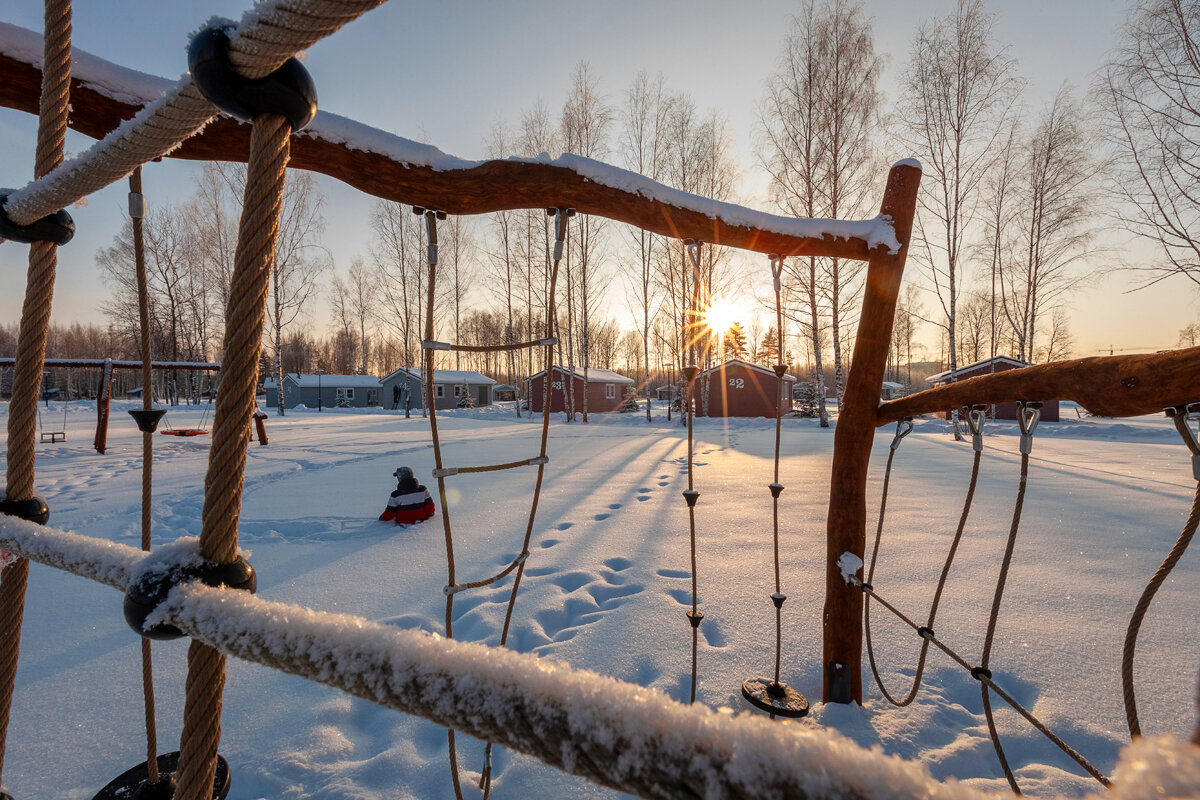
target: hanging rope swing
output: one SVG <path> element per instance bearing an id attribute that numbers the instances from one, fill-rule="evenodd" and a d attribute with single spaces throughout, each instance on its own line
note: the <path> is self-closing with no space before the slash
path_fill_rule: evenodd
<path id="1" fill-rule="evenodd" d="M 780 482 L 780 453 L 782 414 L 787 364 L 781 363 L 774 366 L 777 382 L 773 481 L 768 487 L 772 496 L 773 526 L 773 555 L 775 590 L 770 597 L 775 609 L 776 633 L 774 679 L 752 678 L 742 682 L 742 695 L 750 704 L 775 716 L 802 717 L 810 711 L 807 697 L 780 681 L 782 628 L 781 613 L 786 596 L 782 593 L 779 548 L 779 498 L 784 487 Z M 783 257 L 770 254 L 777 321 L 778 351 L 782 362 L 783 346 L 782 305 L 781 301 Z"/>

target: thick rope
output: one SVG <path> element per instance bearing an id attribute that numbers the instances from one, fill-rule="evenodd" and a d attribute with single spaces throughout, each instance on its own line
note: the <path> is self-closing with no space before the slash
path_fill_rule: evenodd
<path id="1" fill-rule="evenodd" d="M 246 423 L 255 408 L 255 393 L 269 279 L 275 260 L 275 250 L 290 144 L 291 124 L 282 116 L 264 114 L 253 125 L 245 193 L 226 318 L 222 387 L 216 398 L 210 455 L 206 476 L 200 547 L 202 557 L 217 563 L 231 563 L 237 555 L 237 526 L 240 514 L 246 453 L 251 433 Z M 206 800 L 211 796 L 219 738 L 225 656 L 208 647 L 194 642 L 189 649 L 187 687 L 176 800 Z"/>
<path id="2" fill-rule="evenodd" d="M 138 214 L 131 213 L 137 289 L 139 302 L 139 316 L 143 410 L 151 411 L 153 398 L 151 333 L 149 319 L 149 296 L 145 262 L 144 227 L 141 202 L 142 194 L 142 176 L 140 166 L 129 176 L 130 196 L 137 195 Z M 151 641 L 143 636 L 141 640 L 141 655 L 145 726 L 147 742 L 147 780 L 152 785 L 159 781 Z M 151 548 L 151 533 L 153 470 L 153 432 L 142 432 L 142 439 L 141 549 L 148 552 Z"/>
<path id="3" fill-rule="evenodd" d="M 545 463 L 539 459 L 544 458 L 544 453 L 538 457 L 527 458 L 522 460 L 491 465 L 446 468 L 440 469 L 439 477 L 448 477 L 457 474 L 483 473 L 508 470 L 526 466 L 536 463 L 541 466 Z"/>
<path id="4" fill-rule="evenodd" d="M 1131 738 L 1138 738 L 1141 734 L 1134 688 L 1133 661 L 1138 637 L 1144 617 L 1157 592 L 1187 549 L 1200 523 L 1200 484 L 1198 484 L 1190 512 L 1180 535 L 1169 553 L 1144 589 L 1130 620 L 1123 645 L 1121 671 L 1124 705 Z"/>
<path id="5" fill-rule="evenodd" d="M 974 454 L 972 470 L 964 503 L 957 528 L 942 569 L 926 621 L 925 627 L 933 628 L 941 597 L 969 515 L 977 483 L 982 451 L 976 450 Z M 870 623 L 870 604 L 871 594 L 867 594 L 864 600 L 864 632 L 870 666 L 877 685 L 887 701 L 899 707 L 908 706 L 915 698 L 921 685 L 928 652 L 928 640 L 923 639 L 913 680 L 908 693 L 901 700 L 896 700 L 886 687 L 878 670 L 872 639 Z M 883 527 L 892 465 L 897 446 L 889 451 L 883 484 L 878 524 L 868 572 L 867 583 L 872 584 Z"/>
<path id="6" fill-rule="evenodd" d="M 19 330 L 7 429 L 6 494 L 10 500 L 27 500 L 34 496 L 38 390 L 41 384 L 57 263 L 57 246 L 45 241 L 30 245 L 27 281 Z M 46 0 L 44 19 L 43 79 L 40 100 L 34 178 L 43 177 L 62 161 L 69 105 L 72 21 L 70 0 Z M 28 561 L 19 558 L 0 572 L 0 642 L 6 643 L 0 654 L 0 778 L 2 773 L 16 672 L 28 574 Z"/>
<path id="7" fill-rule="evenodd" d="M 29 224 L 77 201 L 125 177 L 139 165 L 169 153 L 182 142 L 201 130 L 219 110 L 200 94 L 188 76 L 165 97 L 145 107 L 134 118 L 118 127 L 84 154 L 54 170 L 38 174 L 35 181 L 11 194 L 4 208 L 16 224 Z M 238 72 L 249 78 L 259 78 L 269 74 L 291 57 L 382 3 L 384 0 L 281 0 L 256 7 L 230 39 L 230 58 Z"/>

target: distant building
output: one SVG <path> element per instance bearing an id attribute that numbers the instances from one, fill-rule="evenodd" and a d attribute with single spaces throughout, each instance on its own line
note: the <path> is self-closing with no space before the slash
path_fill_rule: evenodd
<path id="1" fill-rule="evenodd" d="M 439 410 L 459 407 L 464 395 L 470 395 L 474 407 L 489 405 L 493 402 L 492 388 L 496 385 L 495 380 L 475 371 L 463 370 L 433 370 L 434 408 Z M 381 381 L 382 394 L 389 408 L 403 409 L 407 407 L 418 409 L 422 407 L 422 394 L 424 390 L 424 369 L 401 368 L 384 377 Z"/>
<path id="2" fill-rule="evenodd" d="M 492 387 L 492 399 L 494 402 L 509 401 L 513 401 L 517 399 L 517 391 L 516 387 L 506 384 L 498 384 Z"/>
<path id="3" fill-rule="evenodd" d="M 890 381 L 883 381 L 881 387 L 881 399 L 884 401 L 890 401 L 905 396 L 905 386 L 899 383 Z"/>
<path id="4" fill-rule="evenodd" d="M 603 369 L 589 369 L 587 385 L 588 411 L 601 413 L 618 410 L 627 396 L 635 393 L 635 380 L 612 371 Z M 569 388 L 573 394 L 575 412 L 583 412 L 584 374 L 557 366 L 552 368 L 550 411 L 562 412 L 567 410 L 566 396 Z M 543 412 L 545 390 L 545 369 L 526 379 L 530 408 L 534 412 Z"/>
<path id="5" fill-rule="evenodd" d="M 1031 364 L 1006 356 L 997 356 L 960 367 L 956 375 L 958 382 L 983 375 L 1027 367 Z M 1040 417 L 1041 421 L 1054 422 L 1059 421 L 1059 398 L 1026 398 L 1027 401 L 1043 401 Z M 1006 402 L 989 406 L 989 417 L 1002 420 L 1017 420 L 1017 402 Z M 950 371 L 945 371 L 925 378 L 932 389 L 950 383 Z M 948 410 L 944 415 L 947 420 L 951 417 Z"/>
<path id="6" fill-rule="evenodd" d="M 284 409 L 293 408 L 300 405 L 310 408 L 318 408 L 318 392 L 320 397 L 319 406 L 329 408 L 373 407 L 381 404 L 380 382 L 378 377 L 371 375 L 350 375 L 303 373 L 287 373 L 283 379 Z M 269 377 L 263 382 L 266 395 L 265 404 L 266 408 L 278 408 L 277 386 L 274 377 Z"/>
<path id="7" fill-rule="evenodd" d="M 775 417 L 777 407 L 784 415 L 792 411 L 792 387 L 796 381 L 796 377 L 785 374 L 782 396 L 779 391 L 778 377 L 772 369 L 733 358 L 722 364 L 700 373 L 696 381 L 695 409 L 698 416 L 723 417 Z M 702 382 L 707 379 L 709 383 L 707 409 L 700 395 Z"/>

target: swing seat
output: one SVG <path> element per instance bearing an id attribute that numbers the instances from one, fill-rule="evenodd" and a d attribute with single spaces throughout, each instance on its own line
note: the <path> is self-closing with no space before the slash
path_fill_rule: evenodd
<path id="1" fill-rule="evenodd" d="M 170 798 L 174 789 L 157 792 L 157 785 L 149 785 L 147 763 L 142 762 L 114 779 L 96 794 L 92 800 L 126 800 L 131 797 Z M 230 775 L 228 762 L 218 754 L 211 800 L 226 800 L 230 787 Z M 172 776 L 177 771 L 180 753 L 177 751 L 157 756 L 158 773 L 163 777 Z"/>
<path id="2" fill-rule="evenodd" d="M 172 429 L 170 430 L 165 430 L 160 432 L 164 435 L 176 436 L 183 437 L 189 437 L 209 434 L 209 430 L 195 429 Z"/>
<path id="3" fill-rule="evenodd" d="M 53 431 L 51 432 L 42 432 L 40 435 L 40 441 L 43 443 L 56 443 L 65 441 L 66 437 L 65 431 Z"/>
<path id="4" fill-rule="evenodd" d="M 781 683 L 777 683 L 766 678 L 755 678 L 744 681 L 742 688 L 743 697 L 752 705 L 759 709 L 778 716 L 797 718 L 806 716 L 809 711 L 809 703 L 803 694 Z"/>

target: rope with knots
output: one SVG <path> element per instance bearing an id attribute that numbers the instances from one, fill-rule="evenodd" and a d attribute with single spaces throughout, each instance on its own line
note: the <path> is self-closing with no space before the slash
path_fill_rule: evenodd
<path id="1" fill-rule="evenodd" d="M 971 475 L 959 522 L 942 569 L 926 621 L 925 627 L 932 629 L 947 578 L 961 540 L 970 511 L 977 483 L 983 447 L 982 434 L 986 406 L 976 405 L 969 410 L 968 423 L 972 433 L 974 454 Z M 870 666 L 876 683 L 886 700 L 899 707 L 907 706 L 915 699 L 922 681 L 928 650 L 928 640 L 923 640 L 912 684 L 904 698 L 897 700 L 889 692 L 878 670 L 873 644 L 870 623 L 870 594 L 864 598 L 864 632 Z M 867 576 L 867 583 L 872 583 L 883 529 L 893 460 L 902 440 L 913 430 L 911 417 L 897 422 L 897 430 L 889 449 L 882 489 L 879 518 Z"/>
<path id="2" fill-rule="evenodd" d="M 756 707 L 767 710 L 773 720 L 777 713 L 790 717 L 805 716 L 810 708 L 806 697 L 780 682 L 782 633 L 781 612 L 786 596 L 782 593 L 779 548 L 779 498 L 784 487 L 780 482 L 780 461 L 782 420 L 787 364 L 779 363 L 773 368 L 777 377 L 776 394 L 773 481 L 768 487 L 772 496 L 773 530 L 773 556 L 775 591 L 770 597 L 775 608 L 775 648 L 774 679 L 768 683 L 765 679 L 753 678 L 743 682 L 742 693 L 746 700 Z M 769 258 L 772 272 L 777 323 L 778 353 L 782 363 L 783 345 L 782 302 L 782 273 L 785 259 L 781 256 L 772 254 Z"/>
<path id="3" fill-rule="evenodd" d="M 696 541 L 695 508 L 700 493 L 694 488 L 694 448 L 693 421 L 695 413 L 695 383 L 699 370 L 696 357 L 697 336 L 693 335 L 688 340 L 690 363 L 683 371 L 687 382 L 686 395 L 688 439 L 687 444 L 687 464 L 688 486 L 683 495 L 688 506 L 691 571 L 691 610 L 685 613 L 691 627 L 691 674 L 690 703 L 695 703 L 698 666 L 698 631 L 705 614 L 698 609 L 697 546 Z M 689 310 L 693 326 L 698 326 L 700 281 L 700 253 L 703 243 L 688 239 L 685 243 L 685 251 L 691 262 L 693 283 Z"/>
<path id="4" fill-rule="evenodd" d="M 22 501 L 34 498 L 35 448 L 38 390 L 42 379 L 57 264 L 57 245 L 43 241 L 30 244 L 26 289 L 19 328 L 7 427 L 6 499 Z M 40 100 L 34 178 L 42 178 L 62 162 L 69 107 L 72 20 L 70 0 L 47 0 L 44 15 L 43 79 Z M 15 681 L 29 567 L 28 559 L 17 558 L 0 571 L 0 641 L 7 645 L 0 649 L 0 778 L 2 774 Z"/>
<path id="5" fill-rule="evenodd" d="M 1188 547 L 1200 523 L 1200 443 L 1195 432 L 1189 427 L 1189 423 L 1200 419 L 1200 404 L 1193 404 L 1185 407 L 1167 409 L 1190 452 L 1194 479 L 1198 481 L 1196 491 L 1190 511 L 1180 535 L 1172 548 L 1146 586 L 1136 605 L 1128 626 L 1123 646 L 1121 671 L 1124 705 L 1131 738 L 1140 737 L 1141 731 L 1134 689 L 1133 662 L 1138 635 L 1145 615 L 1158 590 L 1169 575 Z"/>
<path id="6" fill-rule="evenodd" d="M 132 226 L 139 314 L 143 412 L 148 413 L 153 410 L 152 361 L 152 347 L 149 317 L 149 296 L 145 260 L 142 179 L 142 169 L 139 165 L 129 177 L 130 213 Z M 159 782 L 151 642 L 148 637 L 140 637 L 145 724 L 147 743 L 147 782 L 153 785 Z M 153 470 L 153 430 L 142 430 L 141 550 L 148 552 L 151 548 L 151 525 Z"/>

